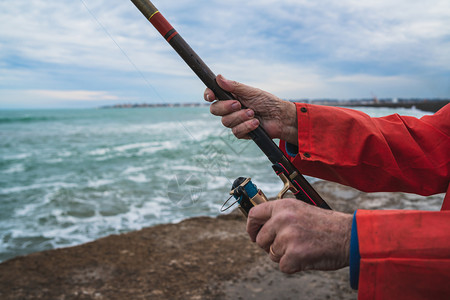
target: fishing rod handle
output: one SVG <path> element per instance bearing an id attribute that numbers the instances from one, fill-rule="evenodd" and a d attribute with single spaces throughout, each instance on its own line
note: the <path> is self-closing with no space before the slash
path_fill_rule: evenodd
<path id="1" fill-rule="evenodd" d="M 217 99 L 224 100 L 233 100 L 236 98 L 230 93 L 220 88 L 216 81 L 216 76 L 197 54 L 149 0 L 130 0 L 159 32 L 179 55 L 194 72 L 205 85 L 213 91 Z M 295 195 L 297 199 L 304 201 L 313 205 L 329 209 L 328 205 L 312 187 L 273 141 L 261 126 L 260 126 L 248 134 L 252 139 L 265 154 L 273 164 L 282 164 L 289 174 L 297 174 L 289 177 L 292 182 L 296 181 L 300 187 L 299 192 Z"/>

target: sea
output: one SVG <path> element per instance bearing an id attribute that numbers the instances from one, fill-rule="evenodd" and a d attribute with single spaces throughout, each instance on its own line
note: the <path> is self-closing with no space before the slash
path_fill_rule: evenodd
<path id="1" fill-rule="evenodd" d="M 219 118 L 211 115 L 208 107 L 160 107 L 156 108 L 43 110 L 0 110 L 0 261 L 39 251 L 76 245 L 114 234 L 120 234 L 163 223 L 175 223 L 194 216 L 216 216 L 220 214 L 222 205 L 229 197 L 229 193 L 233 180 L 240 176 L 248 177 L 269 196 L 275 196 L 282 187 L 281 182 L 272 170 L 271 164 L 261 151 L 252 141 L 236 139 L 227 128 L 223 127 Z M 395 113 L 420 117 L 428 113 L 415 109 L 358 107 L 371 116 L 383 116 Z M 306 178 L 312 182 L 318 179 Z"/>

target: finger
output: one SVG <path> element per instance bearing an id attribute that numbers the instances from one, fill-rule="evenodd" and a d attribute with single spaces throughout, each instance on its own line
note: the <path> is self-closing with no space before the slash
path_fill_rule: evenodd
<path id="1" fill-rule="evenodd" d="M 285 254 L 280 258 L 279 263 L 279 268 L 283 273 L 292 274 L 303 270 L 307 270 L 306 266 L 303 265 L 302 260 L 299 255 L 298 251 L 288 251 L 286 250 Z"/>
<path id="2" fill-rule="evenodd" d="M 237 111 L 241 109 L 241 104 L 236 100 L 226 100 L 222 101 L 217 101 L 210 105 L 210 111 L 213 115 L 220 116 L 228 115 L 229 114 Z"/>
<path id="3" fill-rule="evenodd" d="M 256 241 L 256 237 L 260 229 L 270 218 L 272 214 L 272 202 L 267 202 L 258 205 L 250 209 L 248 216 L 246 229 L 252 241 L 254 242 Z"/>
<path id="4" fill-rule="evenodd" d="M 259 230 L 257 234 L 255 242 L 268 253 L 269 253 L 270 246 L 272 245 L 275 239 L 276 235 L 276 231 L 273 222 L 272 223 L 270 218 Z"/>
<path id="5" fill-rule="evenodd" d="M 281 272 L 289 274 L 293 274 L 294 273 L 302 270 L 301 266 L 296 265 L 296 262 L 290 254 L 286 253 L 286 255 L 282 256 L 279 260 L 279 268 Z"/>
<path id="6" fill-rule="evenodd" d="M 277 263 L 279 263 L 282 257 L 283 256 L 277 253 L 279 253 L 276 249 L 275 243 L 272 243 L 270 247 L 269 248 L 269 256 L 271 260 Z"/>
<path id="7" fill-rule="evenodd" d="M 211 89 L 207 88 L 206 87 L 204 94 L 204 100 L 208 101 L 209 102 L 214 102 L 212 101 L 216 100 L 214 92 Z"/>
<path id="8" fill-rule="evenodd" d="M 222 123 L 225 127 L 232 128 L 246 121 L 250 120 L 254 117 L 254 113 L 252 109 L 248 109 L 244 110 L 240 110 L 224 116 L 222 118 Z"/>
<path id="9" fill-rule="evenodd" d="M 225 77 L 220 74 L 216 77 L 216 81 L 221 88 L 232 93 L 236 95 L 246 95 L 250 93 L 254 93 L 255 91 L 259 91 L 259 89 L 243 84 L 239 82 L 226 79 Z"/>
<path id="10" fill-rule="evenodd" d="M 246 138 L 249 132 L 250 132 L 256 129 L 259 125 L 259 120 L 255 118 L 252 119 L 247 121 L 246 121 L 232 128 L 233 133 L 236 137 L 240 139 L 242 138 Z"/>
<path id="11" fill-rule="evenodd" d="M 269 254 L 271 259 L 276 262 L 280 262 L 282 258 L 285 258 L 285 254 L 290 254 L 286 252 L 286 250 L 292 241 L 292 234 L 289 234 L 290 230 L 289 227 L 286 227 L 280 224 L 280 219 L 273 216 L 266 224 L 270 222 L 274 224 L 273 229 L 275 232 L 275 237 L 271 245 L 269 250 Z M 277 216 L 277 211 L 273 214 Z"/>

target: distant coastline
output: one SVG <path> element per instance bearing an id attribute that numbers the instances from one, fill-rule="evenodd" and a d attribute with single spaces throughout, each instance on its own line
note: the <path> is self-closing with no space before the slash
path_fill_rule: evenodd
<path id="1" fill-rule="evenodd" d="M 310 102 L 310 103 L 323 105 L 336 106 L 359 107 L 357 106 L 374 107 L 402 108 L 415 108 L 423 111 L 432 112 L 436 112 L 447 104 L 450 103 L 450 99 L 378 99 L 373 99 L 349 100 L 318 100 Z"/>
<path id="2" fill-rule="evenodd" d="M 450 102 L 450 99 L 408 99 L 398 98 L 380 99 L 375 98 L 371 99 L 353 99 L 347 100 L 325 99 L 317 99 L 313 100 L 307 99 L 303 99 L 287 100 L 293 102 L 298 102 L 322 105 L 335 106 L 344 106 L 351 107 L 364 106 L 369 107 L 410 108 L 414 107 L 422 111 L 435 112 Z M 141 108 L 159 108 L 166 107 L 170 108 L 175 107 L 205 107 L 210 105 L 210 103 L 204 102 L 198 102 L 194 103 L 127 103 L 99 107 L 105 109 Z"/>
<path id="3" fill-rule="evenodd" d="M 136 103 L 132 104 L 132 103 L 117 104 L 108 106 L 103 106 L 99 108 L 106 109 L 127 108 L 151 108 L 172 107 L 196 107 L 209 106 L 210 104 L 206 102 L 199 102 L 197 103 L 139 103 L 141 104 Z"/>

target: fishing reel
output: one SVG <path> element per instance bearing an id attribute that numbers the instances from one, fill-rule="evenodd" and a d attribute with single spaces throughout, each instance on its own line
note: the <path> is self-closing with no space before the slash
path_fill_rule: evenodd
<path id="1" fill-rule="evenodd" d="M 243 214 L 247 217 L 249 212 L 251 208 L 257 205 L 268 201 L 268 200 L 264 193 L 252 182 L 250 178 L 239 177 L 233 182 L 232 187 L 230 193 L 230 197 L 223 205 L 221 210 L 222 212 L 227 210 L 237 203 L 239 204 L 238 208 L 240 209 Z M 231 204 L 227 206 L 228 202 L 233 197 L 236 201 Z"/>
<path id="2" fill-rule="evenodd" d="M 238 177 L 233 183 L 230 193 L 231 197 L 226 200 L 221 209 L 221 213 L 227 210 L 237 203 L 239 204 L 238 208 L 240 209 L 243 214 L 247 217 L 249 212 L 252 207 L 257 205 L 269 201 L 265 195 L 251 180 L 251 178 Z M 274 164 L 272 167 L 276 173 L 280 178 L 283 182 L 283 187 L 276 197 L 276 199 L 282 199 L 287 192 L 290 191 L 296 196 L 299 194 L 297 187 L 292 184 L 288 178 L 288 173 L 285 169 L 281 164 Z M 229 205 L 228 204 L 231 198 L 234 198 L 236 201 Z M 293 174 L 296 175 L 297 173 Z"/>
<path id="3" fill-rule="evenodd" d="M 238 207 L 243 214 L 247 217 L 249 212 L 252 207 L 268 201 L 267 197 L 265 195 L 251 180 L 251 178 L 238 177 L 233 183 L 230 193 L 230 197 L 223 205 L 221 209 L 221 213 L 227 210 L 237 203 L 240 205 Z M 291 179 L 298 175 L 297 171 L 290 175 L 281 163 L 272 165 L 272 167 L 283 183 L 283 187 L 277 195 L 275 199 L 280 199 L 284 197 L 287 192 L 291 191 L 295 197 L 309 203 L 315 204 L 313 200 L 305 193 L 304 194 L 308 198 L 302 197 L 300 190 L 303 190 L 296 180 L 291 181 Z M 229 205 L 227 204 L 233 197 L 236 201 Z"/>

